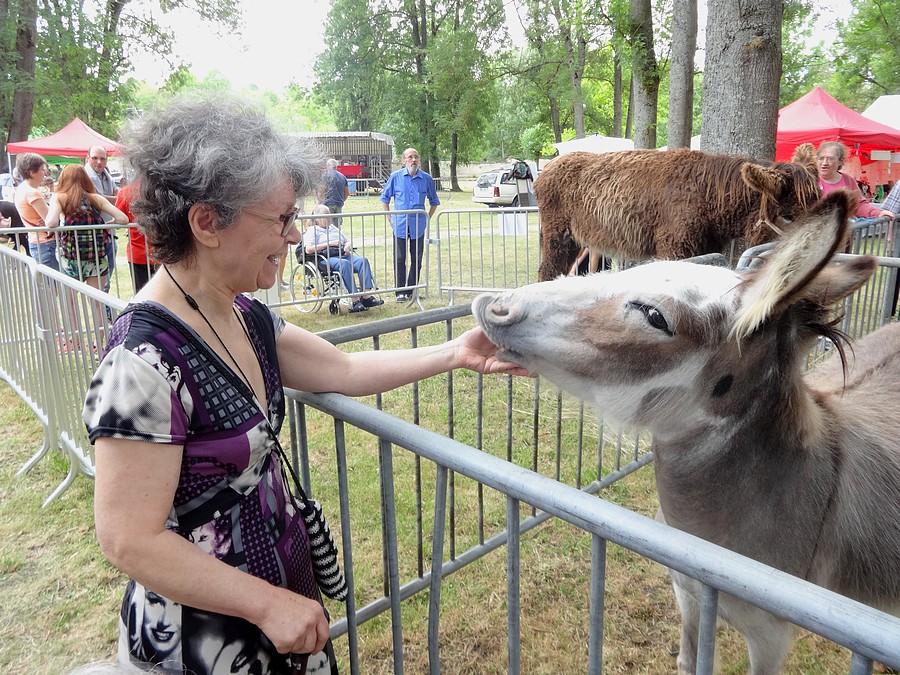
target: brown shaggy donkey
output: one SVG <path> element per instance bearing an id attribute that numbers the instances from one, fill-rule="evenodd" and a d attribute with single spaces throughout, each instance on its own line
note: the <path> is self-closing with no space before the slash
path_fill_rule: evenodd
<path id="1" fill-rule="evenodd" d="M 541 215 L 541 255 L 539 280 L 547 281 L 567 272 L 582 245 L 589 245 L 594 253 L 628 260 L 681 259 L 702 254 L 724 251 L 733 239 L 743 237 L 748 248 L 772 240 L 819 198 L 814 147 L 807 143 L 796 150 L 792 163 L 775 163 L 681 149 L 665 151 L 639 150 L 600 154 L 581 152 L 568 154 L 551 162 L 535 181 L 534 189 Z"/>

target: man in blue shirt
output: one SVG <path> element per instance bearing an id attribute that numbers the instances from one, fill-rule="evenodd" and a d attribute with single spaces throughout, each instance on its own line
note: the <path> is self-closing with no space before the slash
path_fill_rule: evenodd
<path id="1" fill-rule="evenodd" d="M 397 302 L 404 302 L 408 301 L 413 289 L 417 284 L 422 262 L 427 224 L 440 202 L 437 196 L 434 181 L 430 175 L 419 168 L 420 158 L 418 151 L 414 148 L 407 148 L 402 155 L 403 168 L 391 174 L 383 189 L 381 196 L 384 211 L 390 211 L 390 200 L 394 198 L 394 209 L 398 211 L 419 209 L 424 210 L 426 196 L 430 206 L 427 217 L 422 214 L 395 214 L 390 217 L 394 238 L 395 270 L 395 284 L 398 289 L 408 289 L 398 291 Z M 410 261 L 408 273 L 406 263 L 407 250 L 409 251 Z"/>
<path id="2" fill-rule="evenodd" d="M 319 188 L 319 202 L 329 207 L 330 213 L 341 213 L 344 205 L 350 194 L 347 178 L 337 170 L 338 161 L 330 157 L 326 162 L 326 170 L 323 174 Z M 339 228 L 341 224 L 341 220 L 337 219 L 335 223 Z"/>

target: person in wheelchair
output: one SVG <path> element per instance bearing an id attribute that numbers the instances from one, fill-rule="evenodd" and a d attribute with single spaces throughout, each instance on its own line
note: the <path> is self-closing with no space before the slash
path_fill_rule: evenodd
<path id="1" fill-rule="evenodd" d="M 369 308 L 384 304 L 382 299 L 369 293 L 376 288 L 369 262 L 364 256 L 355 255 L 352 251 L 352 245 L 349 239 L 344 235 L 331 218 L 323 217 L 314 219 L 313 223 L 303 235 L 302 247 L 308 256 L 321 256 L 332 270 L 337 271 L 341 276 L 344 286 L 351 295 L 352 304 L 349 313 L 364 312 Z M 330 214 L 329 206 L 318 204 L 313 208 L 313 215 L 317 216 Z M 354 273 L 359 277 L 359 287 L 356 283 Z"/>

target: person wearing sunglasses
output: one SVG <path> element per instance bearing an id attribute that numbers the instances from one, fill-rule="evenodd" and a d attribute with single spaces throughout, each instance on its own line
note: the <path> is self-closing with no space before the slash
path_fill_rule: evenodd
<path id="1" fill-rule="evenodd" d="M 155 662 L 141 635 L 127 628 L 138 586 L 181 608 L 178 617 L 166 618 L 166 642 L 176 647 L 165 655 L 165 668 L 180 672 L 215 673 L 230 671 L 215 658 L 235 645 L 276 675 L 295 672 L 295 655 L 309 655 L 307 673 L 336 673 L 327 619 L 316 583 L 302 507 L 291 494 L 277 438 L 286 412 L 283 387 L 356 396 L 375 394 L 461 366 L 485 373 L 528 374 L 524 369 L 497 359 L 497 349 L 477 327 L 441 345 L 414 349 L 344 352 L 322 338 L 285 321 L 249 294 L 277 283 L 279 264 L 302 239 L 295 223 L 295 203 L 315 190 L 324 165 L 317 151 L 304 140 L 277 132 L 260 108 L 230 95 L 172 99 L 163 109 L 145 114 L 126 135 L 126 145 L 139 189 L 132 208 L 161 267 L 117 319 L 85 399 L 83 417 L 95 450 L 96 475 L 94 505 L 97 537 L 103 554 L 131 580 L 121 612 L 119 659 L 146 669 Z M 198 545 L 201 541 L 221 541 L 221 546 Z"/>

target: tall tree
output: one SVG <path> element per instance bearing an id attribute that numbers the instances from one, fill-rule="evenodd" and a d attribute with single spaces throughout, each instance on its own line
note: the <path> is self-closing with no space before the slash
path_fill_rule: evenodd
<path id="1" fill-rule="evenodd" d="M 718 0 L 709 3 L 703 88 L 701 148 L 707 151 L 746 155 L 764 159 L 774 159 L 781 70 L 781 28 L 783 12 L 783 0 Z"/>
<path id="2" fill-rule="evenodd" d="M 669 75 L 669 99 L 667 145 L 669 148 L 682 147 L 690 147 L 690 143 L 693 117 L 693 91 L 694 69 L 698 25 L 697 12 L 697 0 L 674 0 L 672 13 L 673 19 L 672 44 Z"/>
<path id="3" fill-rule="evenodd" d="M 316 60 L 315 71 L 319 79 L 314 91 L 326 102 L 340 130 L 381 131 L 385 120 L 384 93 L 391 84 L 386 62 L 388 57 L 386 41 L 391 32 L 391 15 L 387 8 L 375 8 L 372 3 L 355 0 L 333 0 L 325 22 L 324 32 L 327 48 Z"/>
<path id="4" fill-rule="evenodd" d="M 563 129 L 560 99 L 564 88 L 562 83 L 565 73 L 564 60 L 565 56 L 559 40 L 549 30 L 543 18 L 546 14 L 545 7 L 540 0 L 526 0 L 523 9 L 522 21 L 528 45 L 528 49 L 523 52 L 523 62 L 518 68 L 520 75 L 520 81 L 529 83 L 533 89 L 540 92 L 545 99 L 551 128 L 556 142 L 561 142 Z"/>
<path id="5" fill-rule="evenodd" d="M 781 31 L 782 39 L 782 74 L 779 97 L 779 106 L 783 107 L 809 92 L 814 86 L 821 85 L 826 81 L 831 71 L 831 59 L 825 55 L 822 44 L 813 44 L 813 30 L 815 22 L 819 16 L 814 5 L 808 0 L 787 0 L 784 4 L 784 13 Z"/>
<path id="6" fill-rule="evenodd" d="M 494 66 L 486 54 L 491 48 L 491 38 L 505 29 L 501 22 L 503 15 L 500 2 L 471 2 L 464 0 L 450 0 L 450 12 L 442 30 L 436 35 L 429 50 L 429 67 L 432 74 L 430 84 L 432 94 L 442 112 L 435 120 L 439 150 L 442 156 L 449 156 L 451 185 L 453 190 L 460 190 L 456 171 L 461 158 L 469 158 L 488 122 L 488 114 L 492 109 Z"/>
<path id="7" fill-rule="evenodd" d="M 575 132 L 575 138 L 585 138 L 584 119 L 584 98 L 582 88 L 582 82 L 585 70 L 588 35 L 590 28 L 587 24 L 584 5 L 587 0 L 575 0 L 571 3 L 567 0 L 551 0 L 550 7 L 556 22 L 565 52 L 565 65 L 569 78 L 573 125 Z"/>
<path id="8" fill-rule="evenodd" d="M 2 65 L 3 78 L 0 87 L 0 121 L 7 130 L 6 142 L 26 140 L 29 134 L 35 98 L 34 87 L 34 78 L 36 59 L 37 23 L 37 12 L 34 0 L 1 0 L 0 5 L 3 10 L 0 28 L 0 61 Z"/>
<path id="9" fill-rule="evenodd" d="M 34 113 L 36 124 L 58 129 L 77 115 L 106 135 L 114 135 L 127 107 L 132 85 L 124 81 L 122 75 L 129 66 L 129 49 L 146 49 L 166 60 L 171 52 L 173 37 L 154 20 L 152 11 L 169 12 L 176 9 L 190 9 L 214 25 L 236 31 L 239 15 L 236 0 L 160 0 L 152 2 L 136 2 L 132 0 L 6 0 L 12 5 L 14 1 L 21 10 L 31 7 L 36 10 L 36 42 L 34 81 L 35 100 Z M 17 110 L 18 116 L 10 125 L 31 129 L 32 111 Z M 27 52 L 22 48 L 16 50 L 21 58 L 27 58 Z"/>
<path id="10" fill-rule="evenodd" d="M 629 20 L 631 29 L 633 105 L 628 107 L 633 111 L 634 141 L 637 148 L 657 148 L 657 135 L 658 93 L 660 79 L 654 47 L 652 14 L 650 0 L 629 0 Z"/>

